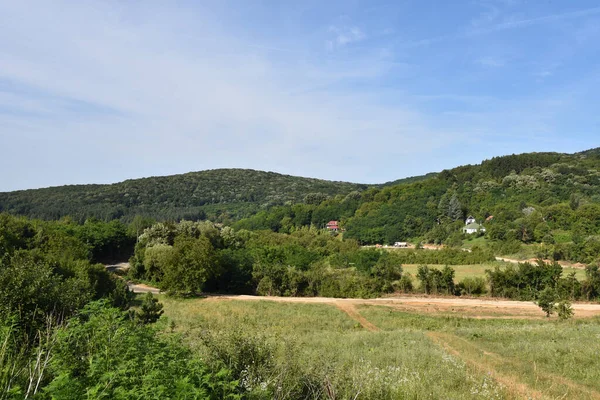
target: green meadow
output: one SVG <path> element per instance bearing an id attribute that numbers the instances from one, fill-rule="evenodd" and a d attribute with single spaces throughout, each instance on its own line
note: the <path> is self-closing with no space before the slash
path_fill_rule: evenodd
<path id="1" fill-rule="evenodd" d="M 243 377 L 243 385 L 253 399 L 288 398 L 327 399 L 435 399 L 600 398 L 600 340 L 600 324 L 598 319 L 577 319 L 563 322 L 553 319 L 481 319 L 462 316 L 429 315 L 404 312 L 383 306 L 357 305 L 349 313 L 333 304 L 320 304 L 233 300 L 213 298 L 180 300 L 160 296 L 165 308 L 166 328 L 180 334 L 183 341 L 212 366 L 226 366 Z M 360 323 L 363 318 L 371 324 Z"/>

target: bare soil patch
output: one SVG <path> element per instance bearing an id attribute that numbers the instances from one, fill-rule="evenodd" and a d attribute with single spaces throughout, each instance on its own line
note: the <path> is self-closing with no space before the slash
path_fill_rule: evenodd
<path id="1" fill-rule="evenodd" d="M 379 331 L 379 328 L 370 322 L 359 313 L 356 309 L 353 303 L 347 302 L 335 302 L 335 304 L 339 309 L 343 311 L 356 321 L 363 327 L 368 330 L 372 332 Z"/>
<path id="2" fill-rule="evenodd" d="M 346 299 L 319 297 L 282 297 L 239 295 L 229 296 L 208 296 L 212 299 L 227 299 L 247 301 L 265 301 L 332 304 L 373 305 L 387 306 L 402 311 L 419 313 L 448 314 L 459 316 L 482 318 L 545 318 L 544 314 L 538 306 L 532 302 L 488 299 L 441 297 L 429 297 L 403 296 L 387 298 L 367 299 Z M 580 303 L 574 303 L 573 308 L 576 318 L 600 316 L 600 304 Z"/>

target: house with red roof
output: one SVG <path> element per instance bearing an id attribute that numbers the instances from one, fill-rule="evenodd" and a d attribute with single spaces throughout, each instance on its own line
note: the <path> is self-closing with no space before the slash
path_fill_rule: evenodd
<path id="1" fill-rule="evenodd" d="M 331 220 L 333 221 L 329 221 L 326 226 L 327 230 L 335 232 L 339 231 L 339 222 L 335 220 Z"/>

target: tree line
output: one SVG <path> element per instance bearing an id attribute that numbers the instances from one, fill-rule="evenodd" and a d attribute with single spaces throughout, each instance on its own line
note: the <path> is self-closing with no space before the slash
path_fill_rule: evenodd
<path id="1" fill-rule="evenodd" d="M 445 249 L 440 251 L 412 250 L 388 251 L 362 248 L 357 241 L 334 236 L 323 230 L 305 227 L 288 234 L 278 233 L 267 230 L 260 231 L 238 230 L 228 227 L 221 227 L 209 222 L 182 221 L 178 223 L 158 223 L 146 229 L 139 238 L 134 255 L 130 261 L 132 278 L 151 282 L 168 292 L 181 295 L 193 295 L 204 291 L 294 296 L 371 297 L 401 289 L 406 291 L 411 285 L 411 278 L 402 271 L 402 263 L 473 264 L 494 260 L 493 254 L 479 249 L 469 252 L 453 249 Z"/>
<path id="2" fill-rule="evenodd" d="M 159 334 L 165 328 L 151 326 L 161 310 L 152 299 L 147 299 L 138 312 L 130 309 L 132 298 L 125 281 L 107 272 L 104 266 L 93 261 L 98 257 L 111 256 L 122 249 L 123 227 L 96 222 L 75 226 L 67 221 L 51 222 L 35 221 L 0 213 L 0 399 L 79 399 L 83 398 L 140 399 L 162 398 L 241 399 L 243 393 L 230 371 L 218 365 L 210 367 L 197 357 L 175 337 Z"/>
<path id="3" fill-rule="evenodd" d="M 362 185 L 322 181 L 247 170 L 219 170 L 168 177 L 127 181 L 117 185 L 75 186 L 0 194 L 0 210 L 55 220 L 67 215 L 80 224 L 93 216 L 105 222 L 117 219 L 126 223 L 144 217 L 166 222 L 209 220 L 241 230 L 269 230 L 279 233 L 289 233 L 305 228 L 323 229 L 329 220 L 339 220 L 344 239 L 353 239 L 362 244 L 391 244 L 397 241 L 425 242 L 458 247 L 473 236 L 462 233 L 465 218 L 471 214 L 486 227 L 484 246 L 496 254 L 518 253 L 525 245 L 538 244 L 540 257 L 588 263 L 596 262 L 600 249 L 600 156 L 596 150 L 572 155 L 555 153 L 535 153 L 497 157 L 477 165 L 462 166 L 432 175 L 381 185 Z"/>

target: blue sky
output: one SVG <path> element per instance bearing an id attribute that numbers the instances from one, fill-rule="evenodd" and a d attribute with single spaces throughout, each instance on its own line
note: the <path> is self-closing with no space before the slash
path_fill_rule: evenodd
<path id="1" fill-rule="evenodd" d="M 600 146 L 600 2 L 579 0 L 363 1 L 80 1 L 0 1 L 0 191 L 79 183 L 109 183 L 125 179 L 228 167 L 251 168 L 304 176 L 369 183 L 382 182 L 480 161 L 498 155 L 535 151 L 573 152 Z"/>

